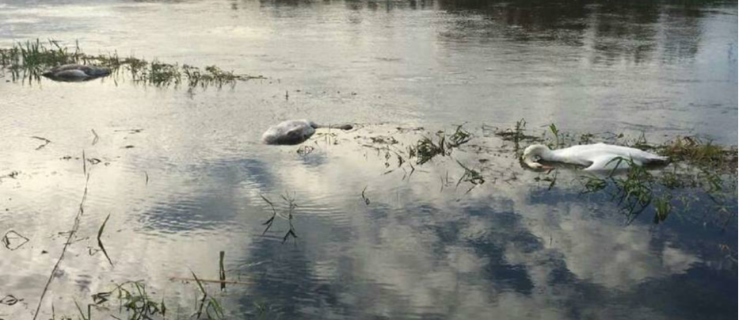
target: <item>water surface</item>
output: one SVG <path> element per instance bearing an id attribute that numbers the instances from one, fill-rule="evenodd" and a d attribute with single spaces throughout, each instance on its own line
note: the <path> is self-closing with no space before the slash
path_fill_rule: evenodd
<path id="1" fill-rule="evenodd" d="M 0 232 L 16 231 L 31 240 L 14 251 L 0 246 L 0 297 L 11 294 L 23 301 L 11 306 L 0 304 L 0 319 L 30 319 L 77 214 L 86 182 L 81 157 L 101 160 L 84 166 L 90 176 L 79 232 L 66 254 L 42 304 L 42 316 L 77 315 L 74 300 L 89 303 L 91 294 L 110 289 L 111 283 L 143 279 L 154 294 L 180 306 L 186 319 L 199 295 L 195 284 L 170 279 L 195 273 L 202 279 L 218 279 L 218 253 L 225 250 L 227 278 L 250 284 L 229 286 L 225 292 L 208 286 L 234 319 L 255 313 L 254 302 L 274 309 L 267 317 L 296 318 L 339 318 L 540 319 L 737 319 L 736 192 L 724 215 L 702 191 L 690 189 L 677 193 L 696 197 L 690 207 L 655 226 L 651 208 L 631 223 L 607 194 L 583 194 L 582 172 L 565 168 L 546 174 L 522 169 L 510 144 L 482 129 L 483 125 L 508 128 L 524 117 L 530 130 L 538 135 L 552 122 L 564 132 L 644 136 L 661 143 L 680 135 L 695 135 L 729 146 L 737 142 L 737 3 L 713 1 L 112 1 L 0 1 L 0 47 L 35 39 L 56 39 L 72 47 L 77 40 L 87 53 L 111 53 L 203 67 L 209 65 L 268 78 L 220 88 L 151 87 L 114 77 L 82 83 L 14 83 L 6 73 L 0 84 L 0 177 Z M 475 135 L 468 145 L 410 171 L 408 164 L 399 167 L 395 154 L 373 149 L 370 137 L 393 136 L 400 142 L 390 150 L 402 150 L 422 137 L 463 124 Z M 269 124 L 301 117 L 324 123 L 352 122 L 360 125 L 352 132 L 322 131 L 306 143 L 313 151 L 303 156 L 296 147 L 263 146 L 258 139 Z M 261 196 L 271 199 L 279 213 L 286 214 L 293 198 L 296 239 L 282 240 L 290 225 L 279 217 L 264 236 L 264 224 L 273 211 Z M 465 172 L 456 161 L 482 172 L 485 184 L 456 183 Z M 103 239 L 114 267 L 97 250 L 97 229 L 110 214 Z M 34 135 L 52 141 L 42 149 Z"/>

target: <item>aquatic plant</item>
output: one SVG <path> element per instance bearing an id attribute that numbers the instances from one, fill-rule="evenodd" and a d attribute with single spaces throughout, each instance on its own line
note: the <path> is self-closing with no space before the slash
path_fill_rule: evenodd
<path id="1" fill-rule="evenodd" d="M 463 128 L 463 125 L 459 125 L 451 135 L 447 135 L 442 130 L 436 133 L 437 138 L 436 142 L 431 138 L 425 136 L 416 142 L 415 145 L 408 147 L 408 158 L 416 158 L 416 165 L 422 165 L 438 155 L 447 156 L 451 154 L 452 150 L 459 147 L 464 144 L 468 143 L 472 138 L 471 133 Z M 399 161 L 401 165 L 404 161 Z"/>
<path id="2" fill-rule="evenodd" d="M 512 128 L 502 130 L 498 129 L 493 130 L 495 135 L 501 138 L 505 141 L 509 141 L 514 143 L 514 151 L 518 156 L 521 148 L 520 143 L 525 141 L 528 142 L 540 142 L 544 140 L 539 137 L 525 134 L 526 123 L 525 119 L 521 119 L 516 122 L 515 126 Z"/>
<path id="3" fill-rule="evenodd" d="M 727 170 L 732 172 L 736 172 L 737 166 L 737 150 L 735 147 L 731 148 L 722 147 L 714 144 L 710 141 L 705 141 L 696 137 L 678 137 L 661 145 L 649 147 L 657 149 L 660 154 L 668 156 L 675 161 L 684 161 L 696 166 L 709 169 Z"/>
<path id="4" fill-rule="evenodd" d="M 160 86 L 180 85 L 184 79 L 189 87 L 199 87 L 234 85 L 239 81 L 245 81 L 253 79 L 264 79 L 264 76 L 255 76 L 236 74 L 232 71 L 225 71 L 214 65 L 205 67 L 202 71 L 198 68 L 193 66 L 164 63 L 156 60 L 149 62 L 145 60 L 133 57 L 121 58 L 118 53 L 93 55 L 84 53 L 77 42 L 73 50 L 59 45 L 58 41 L 50 40 L 48 46 L 37 39 L 36 41 L 28 41 L 14 44 L 12 48 L 0 48 L 0 68 L 10 71 L 13 81 L 40 81 L 42 73 L 46 70 L 59 65 L 74 63 L 110 68 L 116 76 L 127 73 L 132 82 Z"/>
<path id="5" fill-rule="evenodd" d="M 466 193 L 469 193 L 473 189 L 479 185 L 485 184 L 485 180 L 480 172 L 469 168 L 457 160 L 456 162 L 465 170 L 464 174 L 460 178 L 457 183 L 457 187 L 464 181 L 472 184 L 472 186 L 468 189 Z"/>
<path id="6" fill-rule="evenodd" d="M 266 226 L 262 234 L 262 235 L 266 234 L 273 224 L 276 217 L 280 217 L 284 219 L 288 220 L 289 228 L 283 237 L 283 243 L 287 241 L 288 238 L 292 237 L 296 240 L 298 238 L 293 223 L 293 215 L 294 211 L 298 206 L 295 201 L 294 196 L 291 196 L 287 193 L 286 193 L 280 197 L 287 203 L 288 207 L 286 216 L 280 215 L 275 208 L 274 203 L 263 195 L 259 196 L 272 208 L 272 213 L 271 217 L 262 224 Z"/>
<path id="7" fill-rule="evenodd" d="M 110 299 L 115 298 L 119 304 L 118 312 L 122 315 L 125 311 L 128 320 L 150 319 L 155 316 L 159 315 L 163 317 L 166 316 L 167 308 L 163 299 L 158 302 L 151 298 L 146 289 L 145 283 L 138 281 L 131 281 L 115 285 L 113 289 L 109 291 L 96 293 L 92 295 L 93 303 L 88 305 L 88 313 L 87 318 L 85 318 L 81 308 L 77 305 L 79 311 L 84 319 L 90 319 L 90 306 L 102 306 Z"/>

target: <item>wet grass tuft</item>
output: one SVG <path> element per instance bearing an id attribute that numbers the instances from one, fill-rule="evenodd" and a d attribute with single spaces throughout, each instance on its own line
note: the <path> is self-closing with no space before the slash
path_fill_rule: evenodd
<path id="1" fill-rule="evenodd" d="M 652 147 L 658 151 L 661 155 L 668 156 L 675 161 L 684 161 L 699 167 L 731 171 L 736 172 L 737 166 L 737 148 L 728 148 L 713 144 L 711 141 L 707 141 L 694 137 L 678 137 L 678 138 L 658 146 Z"/>
<path id="2" fill-rule="evenodd" d="M 512 142 L 514 143 L 514 151 L 517 155 L 520 151 L 521 147 L 520 143 L 524 142 L 531 143 L 544 141 L 541 137 L 539 137 L 525 134 L 526 128 L 526 123 L 525 119 L 520 119 L 522 120 L 517 121 L 514 127 L 502 130 L 498 129 L 493 130 L 494 134 L 502 139 L 502 140 Z"/>
<path id="3" fill-rule="evenodd" d="M 436 140 L 429 137 L 423 137 L 413 146 L 408 147 L 408 158 L 416 158 L 416 165 L 422 165 L 439 155 L 443 156 L 447 156 L 451 154 L 453 149 L 457 148 L 464 144 L 468 143 L 472 138 L 472 134 L 463 128 L 463 125 L 459 125 L 452 134 L 448 135 L 442 131 L 436 132 Z M 398 161 L 402 164 L 403 161 Z"/>
<path id="4" fill-rule="evenodd" d="M 214 86 L 219 88 L 225 85 L 234 86 L 237 82 L 255 79 L 266 79 L 262 76 L 254 76 L 239 74 L 224 70 L 214 65 L 205 67 L 202 71 L 199 67 L 166 63 L 155 60 L 151 62 L 133 57 L 120 57 L 118 53 L 93 55 L 84 53 L 77 42 L 73 49 L 61 46 L 58 41 L 49 40 L 48 44 L 38 40 L 15 44 L 12 48 L 0 48 L 0 66 L 4 70 L 9 71 L 13 81 L 40 81 L 43 72 L 54 67 L 66 64 L 80 64 L 108 68 L 117 76 L 126 74 L 133 82 L 163 87 L 172 85 L 177 86 L 185 82 L 189 87 L 204 87 Z"/>

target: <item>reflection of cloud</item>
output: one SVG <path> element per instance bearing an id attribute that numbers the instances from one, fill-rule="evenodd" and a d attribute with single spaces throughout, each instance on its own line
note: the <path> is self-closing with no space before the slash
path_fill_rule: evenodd
<path id="1" fill-rule="evenodd" d="M 533 216 L 541 219 L 556 212 L 556 215 L 547 219 L 547 223 L 537 223 L 530 226 L 529 231 L 544 242 L 547 249 L 560 253 L 569 270 L 580 279 L 603 285 L 609 288 L 623 287 L 628 288 L 638 284 L 647 279 L 663 277 L 685 272 L 691 264 L 698 261 L 697 257 L 682 250 L 666 246 L 662 248 L 655 248 L 648 227 L 643 225 L 624 226 L 621 221 L 602 217 L 594 218 L 586 208 L 574 203 L 558 206 L 556 211 L 542 206 L 542 212 Z M 538 255 L 518 251 L 515 245 L 510 245 L 505 257 L 513 263 L 532 264 L 531 259 Z"/>
<path id="2" fill-rule="evenodd" d="M 325 164 L 318 166 L 282 166 L 276 185 L 287 187 L 312 206 L 318 203 L 331 207 L 355 208 L 345 217 L 337 218 L 338 210 L 320 215 L 329 219 L 326 225 L 309 227 L 303 224 L 304 243 L 322 262 L 314 266 L 311 277 L 335 279 L 360 279 L 361 286 L 333 286 L 331 290 L 338 300 L 349 305 L 362 301 L 362 311 L 391 317 L 406 314 L 444 314 L 457 319 L 475 319 L 486 313 L 510 319 L 540 318 L 545 319 L 567 319 L 572 311 L 561 306 L 574 303 L 578 312 L 600 318 L 624 316 L 635 310 L 617 305 L 594 308 L 579 302 L 583 293 L 580 284 L 597 284 L 604 292 L 628 295 L 629 290 L 642 283 L 683 273 L 699 260 L 694 254 L 669 243 L 660 244 L 646 225 L 624 226 L 620 216 L 596 215 L 597 210 L 613 208 L 590 207 L 579 198 L 560 193 L 532 195 L 531 176 L 523 172 L 520 179 L 511 183 L 488 183 L 465 195 L 466 188 L 439 190 L 439 178 L 449 170 L 453 178 L 462 173 L 441 158 L 421 167 L 409 183 L 399 179 L 403 172 L 377 176 L 385 171 L 383 154 L 357 152 L 351 142 L 332 147 L 330 156 L 321 144 L 311 156 L 325 156 Z M 319 244 L 330 242 L 325 234 L 338 232 L 352 234 L 342 242 L 341 248 L 320 249 Z M 495 175 L 500 167 L 510 171 L 506 158 L 493 158 L 486 175 Z M 365 185 L 372 202 L 367 212 L 359 196 Z M 474 155 L 456 151 L 453 157 L 467 163 L 474 163 Z M 644 318 L 662 318 L 658 312 L 637 306 Z M 558 186 L 566 192 L 568 173 L 562 172 Z M 353 179 L 341 179 L 345 172 L 352 172 Z M 348 260 L 352 263 L 326 263 Z"/>

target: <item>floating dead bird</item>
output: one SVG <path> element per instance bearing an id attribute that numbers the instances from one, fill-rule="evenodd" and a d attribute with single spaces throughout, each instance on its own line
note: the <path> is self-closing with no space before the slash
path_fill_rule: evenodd
<path id="1" fill-rule="evenodd" d="M 299 144 L 307 140 L 315 133 L 315 129 L 322 128 L 332 128 L 346 130 L 350 130 L 354 127 L 348 124 L 340 125 L 328 125 L 330 126 L 319 125 L 311 121 L 305 120 L 289 120 L 270 127 L 262 136 L 262 140 L 265 144 L 276 145 L 292 145 Z"/>
<path id="2" fill-rule="evenodd" d="M 651 164 L 668 164 L 669 158 L 649 153 L 635 148 L 597 143 L 598 144 L 581 145 L 555 150 L 550 150 L 546 145 L 532 145 L 526 148 L 522 156 L 523 161 L 527 166 L 537 169 L 545 168 L 545 166 L 539 163 L 540 160 L 552 162 L 558 162 L 585 166 L 587 171 L 598 171 L 628 168 L 631 163 L 639 166 Z"/>
<path id="3" fill-rule="evenodd" d="M 48 71 L 43 73 L 42 75 L 50 79 L 57 81 L 75 82 L 80 81 L 85 81 L 107 76 L 111 74 L 111 70 L 108 68 L 74 64 L 67 64 L 65 65 L 57 66 Z"/>

